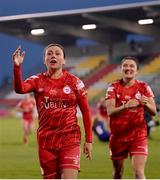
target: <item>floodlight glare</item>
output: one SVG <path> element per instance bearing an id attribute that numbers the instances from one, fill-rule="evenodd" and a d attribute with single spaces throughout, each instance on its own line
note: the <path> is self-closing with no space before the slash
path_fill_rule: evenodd
<path id="1" fill-rule="evenodd" d="M 82 28 L 83 30 L 87 30 L 96 29 L 96 25 L 94 24 L 86 24 L 88 25 L 83 25 Z"/>
<path id="2" fill-rule="evenodd" d="M 45 30 L 43 29 L 32 29 L 31 32 L 32 35 L 40 35 L 44 34 Z"/>
<path id="3" fill-rule="evenodd" d="M 143 25 L 149 24 L 153 24 L 154 20 L 153 22 L 153 19 L 142 19 L 138 21 L 138 24 Z"/>

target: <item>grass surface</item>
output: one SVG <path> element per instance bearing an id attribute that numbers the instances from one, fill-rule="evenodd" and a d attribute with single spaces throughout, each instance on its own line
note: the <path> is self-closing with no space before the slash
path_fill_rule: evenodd
<path id="1" fill-rule="evenodd" d="M 29 140 L 29 144 L 26 146 L 22 144 L 22 134 L 21 123 L 19 119 L 13 118 L 5 118 L 0 120 L 0 179 L 36 179 L 41 178 L 37 153 L 36 136 L 36 131 L 31 135 Z M 83 153 L 81 159 L 81 171 L 79 174 L 79 178 L 84 179 L 112 179 L 112 165 L 111 161 L 109 157 L 108 144 L 98 141 L 96 137 L 94 137 L 93 150 L 93 159 L 94 160 L 90 161 L 84 158 Z M 160 179 L 160 126 L 151 132 L 153 140 L 149 140 L 149 155 L 148 160 L 146 166 L 146 177 L 149 179 Z M 125 162 L 125 169 L 123 178 L 129 179 L 133 178 L 132 173 L 131 167 L 129 158 Z"/>

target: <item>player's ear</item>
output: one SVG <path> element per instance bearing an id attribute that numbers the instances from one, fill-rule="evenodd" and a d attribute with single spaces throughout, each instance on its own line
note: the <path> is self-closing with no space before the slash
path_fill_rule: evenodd
<path id="1" fill-rule="evenodd" d="M 65 65 L 66 64 L 66 60 L 64 59 L 62 64 Z"/>

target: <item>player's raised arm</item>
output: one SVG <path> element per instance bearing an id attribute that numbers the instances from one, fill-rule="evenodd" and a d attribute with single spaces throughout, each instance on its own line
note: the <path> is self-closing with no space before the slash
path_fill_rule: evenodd
<path id="1" fill-rule="evenodd" d="M 19 46 L 14 53 L 13 52 L 12 59 L 14 64 L 13 69 L 14 67 L 14 88 L 16 92 L 16 93 L 25 94 L 23 93 L 28 93 L 32 91 L 33 91 L 34 87 L 34 80 L 27 81 L 23 82 L 21 69 L 21 65 L 23 62 L 25 55 L 25 51 L 21 52 L 21 47 Z"/>
<path id="2" fill-rule="evenodd" d="M 19 46 L 13 54 L 12 57 L 14 64 L 14 65 L 19 66 L 22 64 L 25 56 L 25 52 L 24 50 L 21 54 L 21 46 Z"/>

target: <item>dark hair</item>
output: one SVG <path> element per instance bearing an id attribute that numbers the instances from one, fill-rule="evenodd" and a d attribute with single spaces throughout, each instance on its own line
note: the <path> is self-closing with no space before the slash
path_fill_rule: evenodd
<path id="1" fill-rule="evenodd" d="M 137 67 L 137 70 L 139 70 L 139 62 L 137 58 L 132 56 L 127 56 L 123 58 L 121 62 L 121 66 L 125 60 L 132 60 L 136 63 Z"/>
<path id="2" fill-rule="evenodd" d="M 55 46 L 59 47 L 63 52 L 64 58 L 66 57 L 65 51 L 63 46 L 59 44 L 56 44 L 52 43 L 50 44 L 44 48 L 44 54 L 43 52 L 44 56 L 46 51 L 49 47 Z"/>

